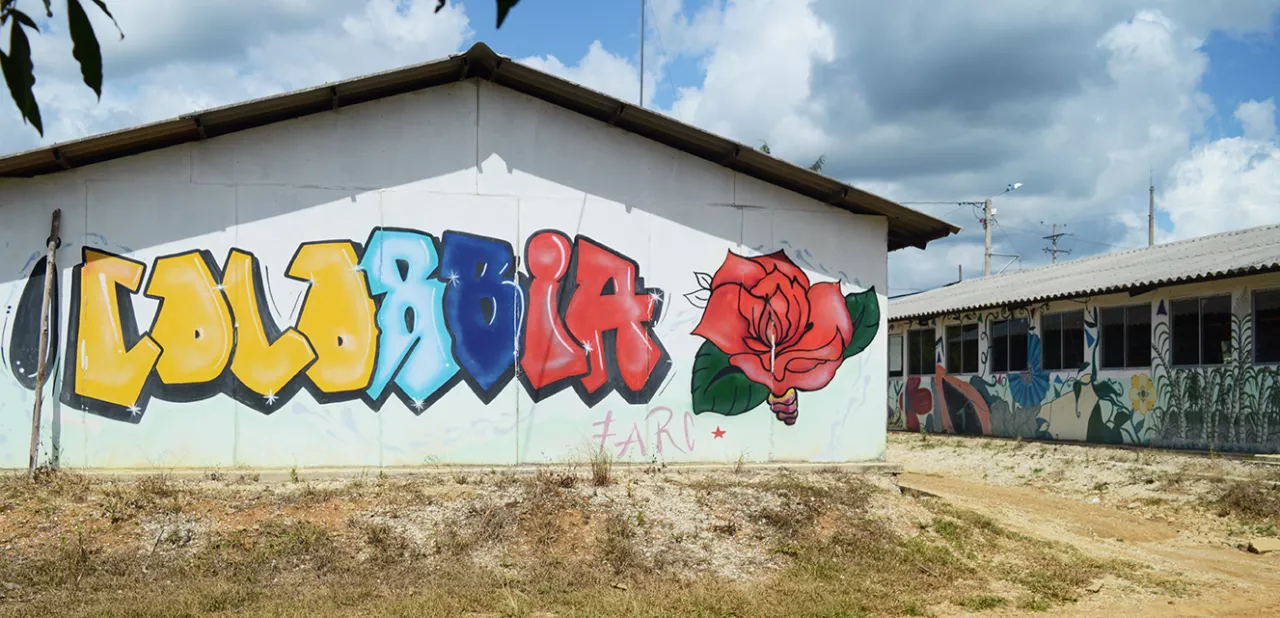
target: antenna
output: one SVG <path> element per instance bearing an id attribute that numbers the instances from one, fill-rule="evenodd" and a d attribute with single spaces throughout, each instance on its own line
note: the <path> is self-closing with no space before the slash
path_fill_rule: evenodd
<path id="1" fill-rule="evenodd" d="M 644 64 L 645 56 L 644 52 L 645 32 L 646 29 L 645 24 L 646 0 L 640 0 L 641 23 L 640 38 L 640 42 L 639 99 L 638 104 L 642 109 L 644 106 L 643 98 L 644 88 Z"/>
<path id="2" fill-rule="evenodd" d="M 1154 188 L 1153 173 L 1149 166 L 1149 211 L 1148 215 L 1149 230 L 1149 246 L 1154 246 L 1155 232 L 1155 217 Z"/>
<path id="3" fill-rule="evenodd" d="M 1069 254 L 1071 250 L 1062 249 L 1058 249 L 1058 243 L 1059 239 L 1070 234 L 1064 232 L 1062 233 L 1057 232 L 1058 224 L 1054 223 L 1052 226 L 1052 234 L 1042 238 L 1051 241 L 1051 247 L 1044 248 L 1044 251 L 1051 254 L 1051 262 L 1056 264 L 1058 253 L 1064 253 Z M 1066 229 L 1066 223 L 1061 226 Z M 1041 222 L 1043 226 L 1045 222 Z"/>

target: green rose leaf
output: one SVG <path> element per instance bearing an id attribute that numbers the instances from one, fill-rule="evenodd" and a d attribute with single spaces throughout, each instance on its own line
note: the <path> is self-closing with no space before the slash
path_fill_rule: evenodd
<path id="1" fill-rule="evenodd" d="M 880 310 L 874 286 L 863 292 L 847 294 L 845 298 L 847 307 L 853 324 L 853 334 L 843 353 L 843 358 L 849 358 L 859 353 L 867 347 L 875 337 L 878 331 L 880 319 Z"/>
<path id="2" fill-rule="evenodd" d="M 768 388 L 752 381 L 738 368 L 730 364 L 728 355 L 708 341 L 703 343 L 694 359 L 691 388 L 694 414 L 709 412 L 730 416 L 741 414 L 763 404 L 769 393 Z"/>

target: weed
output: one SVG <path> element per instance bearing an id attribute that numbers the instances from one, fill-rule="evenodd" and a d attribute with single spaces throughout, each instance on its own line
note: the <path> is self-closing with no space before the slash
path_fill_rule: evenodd
<path id="1" fill-rule="evenodd" d="M 745 470 L 745 450 L 738 457 L 733 466 L 732 470 L 734 474 L 742 474 Z"/>
<path id="2" fill-rule="evenodd" d="M 299 476 L 296 467 L 292 467 L 289 472 L 290 481 L 293 483 L 299 482 Z"/>
<path id="3" fill-rule="evenodd" d="M 739 530 L 739 524 L 734 520 L 731 519 L 724 522 L 715 523 L 711 525 L 711 531 L 727 536 L 735 536 Z"/>
<path id="4" fill-rule="evenodd" d="M 454 483 L 460 485 L 467 485 L 470 479 L 468 474 L 464 472 L 459 471 L 452 474 L 452 479 Z"/>
<path id="5" fill-rule="evenodd" d="M 413 558 L 416 554 L 413 544 L 407 536 L 386 522 L 349 520 L 348 524 L 359 531 L 365 544 L 372 549 L 376 558 L 383 562 L 393 562 Z"/>
<path id="6" fill-rule="evenodd" d="M 160 542 L 168 546 L 177 548 L 187 546 L 195 539 L 195 531 L 189 526 L 176 526 L 164 532 L 160 538 Z"/>
<path id="7" fill-rule="evenodd" d="M 1052 607 L 1052 603 L 1044 599 L 1036 597 L 1027 597 L 1018 602 L 1017 608 L 1028 611 L 1041 612 L 1047 611 Z"/>
<path id="8" fill-rule="evenodd" d="M 956 604 L 970 611 L 982 611 L 999 608 L 1005 606 L 1009 601 L 1003 597 L 992 595 L 974 595 L 961 598 L 955 601 Z"/>
<path id="9" fill-rule="evenodd" d="M 167 474 L 163 474 L 150 475 L 140 478 L 134 483 L 134 487 L 140 494 L 160 499 L 167 499 L 175 497 L 178 493 L 178 489 Z"/>
<path id="10" fill-rule="evenodd" d="M 538 469 L 534 476 L 534 482 L 536 486 L 554 489 L 570 489 L 576 486 L 579 480 L 578 475 L 571 470 L 557 471 L 545 469 Z"/>
<path id="11" fill-rule="evenodd" d="M 612 567 L 615 573 L 622 574 L 639 570 L 644 567 L 643 557 L 637 548 L 635 543 L 636 531 L 630 518 L 614 512 L 607 517 L 601 530 L 599 542 L 599 549 L 602 560 Z"/>
<path id="12" fill-rule="evenodd" d="M 1280 520 L 1280 489 L 1257 481 L 1238 481 L 1229 485 L 1210 502 L 1219 516 L 1233 515 L 1242 519 L 1255 522 Z"/>
<path id="13" fill-rule="evenodd" d="M 605 486 L 612 483 L 612 470 L 614 462 L 613 454 L 602 447 L 592 451 L 589 460 L 589 464 L 591 471 L 592 483 L 596 486 Z"/>

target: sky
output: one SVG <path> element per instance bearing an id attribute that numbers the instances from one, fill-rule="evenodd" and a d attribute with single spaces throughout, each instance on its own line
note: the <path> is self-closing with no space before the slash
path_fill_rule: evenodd
<path id="1" fill-rule="evenodd" d="M 994 252 L 1020 258 L 995 258 L 994 270 L 1030 268 L 1048 263 L 1046 234 L 1058 223 L 1064 260 L 1147 245 L 1148 183 L 1155 185 L 1159 243 L 1280 221 L 1280 155 L 1276 103 L 1280 96 L 1280 0 L 896 0 L 648 0 L 645 6 L 644 105 L 752 146 L 767 142 L 775 155 L 804 165 L 825 154 L 826 174 L 960 225 L 965 231 L 948 239 L 890 254 L 890 295 L 927 289 L 982 270 L 984 236 L 975 211 L 955 203 L 995 196 Z M 103 46 L 105 87 L 100 101 L 82 84 L 59 13 L 32 42 L 46 134 L 41 139 L 7 102 L 0 104 L 0 154 L 446 56 L 483 40 L 502 55 L 632 102 L 640 93 L 641 0 L 522 0 L 499 31 L 493 0 L 454 2 L 437 14 L 433 0 L 108 0 L 126 36 L 120 41 L 108 19 L 93 17 Z M 41 15 L 40 0 L 18 0 L 30 14 Z M 1016 192 L 1000 194 L 1010 183 L 1023 183 Z"/>

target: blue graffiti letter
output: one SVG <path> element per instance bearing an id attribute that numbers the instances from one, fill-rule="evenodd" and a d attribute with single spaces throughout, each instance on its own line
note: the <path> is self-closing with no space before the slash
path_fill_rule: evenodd
<path id="1" fill-rule="evenodd" d="M 420 413 L 432 396 L 457 373 L 458 367 L 451 354 L 452 342 L 444 322 L 442 298 L 446 284 L 430 278 L 437 266 L 438 259 L 434 239 L 429 235 L 415 231 L 378 229 L 371 237 L 360 265 L 367 275 L 371 293 L 376 297 L 383 296 L 377 315 L 380 334 L 377 365 L 368 392 L 373 399 L 380 399 L 386 387 L 393 379 L 416 413 Z"/>
<path id="2" fill-rule="evenodd" d="M 484 394 L 491 394 L 495 387 L 500 390 L 513 375 L 524 294 L 516 281 L 513 250 L 509 243 L 495 239 L 450 231 L 442 235 L 443 254 L 439 278 L 448 285 L 444 298 L 446 320 L 454 340 L 454 356 Z"/>

